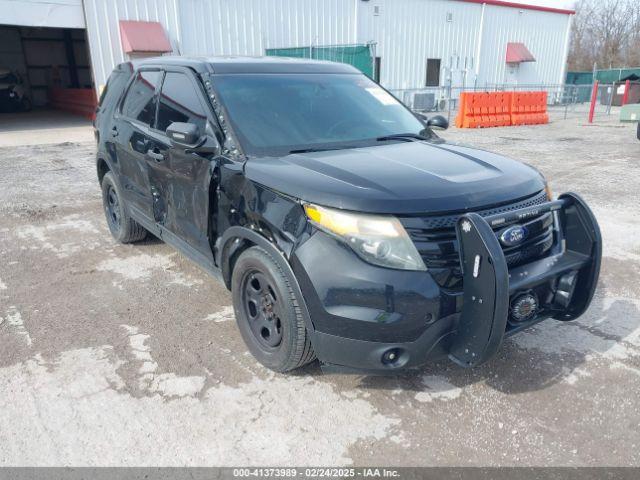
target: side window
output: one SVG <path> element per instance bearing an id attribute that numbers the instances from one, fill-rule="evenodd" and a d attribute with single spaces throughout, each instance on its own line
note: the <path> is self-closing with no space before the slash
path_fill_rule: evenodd
<path id="1" fill-rule="evenodd" d="M 162 86 L 160 99 L 157 130 L 164 131 L 172 122 L 180 122 L 197 124 L 203 131 L 206 123 L 207 115 L 199 99 L 200 94 L 196 89 L 191 81 L 185 74 L 172 72 L 167 72 Z"/>
<path id="2" fill-rule="evenodd" d="M 157 71 L 143 71 L 138 73 L 125 98 L 122 109 L 122 114 L 127 117 L 137 120 L 148 125 L 153 126 L 155 118 L 156 102 L 155 90 L 161 78 L 161 72 Z"/>

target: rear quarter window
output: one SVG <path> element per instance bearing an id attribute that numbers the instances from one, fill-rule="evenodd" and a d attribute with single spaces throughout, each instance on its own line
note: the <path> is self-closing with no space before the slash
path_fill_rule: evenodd
<path id="1" fill-rule="evenodd" d="M 115 70 L 110 76 L 105 87 L 100 95 L 99 104 L 100 107 L 105 108 L 113 107 L 120 97 L 131 75 L 122 71 Z"/>

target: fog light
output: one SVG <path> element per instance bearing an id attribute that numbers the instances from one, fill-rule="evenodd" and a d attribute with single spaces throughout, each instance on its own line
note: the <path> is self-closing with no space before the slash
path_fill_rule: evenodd
<path id="1" fill-rule="evenodd" d="M 381 358 L 382 365 L 394 366 L 393 365 L 397 364 L 399 360 L 402 353 L 402 350 L 398 348 L 393 348 L 384 352 Z"/>
<path id="2" fill-rule="evenodd" d="M 516 322 L 524 322 L 532 319 L 536 314 L 539 308 L 539 303 L 536 295 L 532 292 L 528 292 L 516 296 L 511 302 L 510 310 L 511 312 L 511 319 Z"/>

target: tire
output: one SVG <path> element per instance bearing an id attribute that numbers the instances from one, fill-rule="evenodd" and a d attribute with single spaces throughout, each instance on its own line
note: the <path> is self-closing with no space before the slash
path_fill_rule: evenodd
<path id="1" fill-rule="evenodd" d="M 637 129 L 637 139 L 640 140 L 640 122 L 638 122 Z"/>
<path id="2" fill-rule="evenodd" d="M 115 180 L 112 172 L 107 172 L 104 176 L 101 183 L 104 210 L 109 229 L 114 239 L 121 243 L 133 243 L 144 239 L 147 235 L 147 231 L 133 219 L 130 216 L 119 187 Z"/>
<path id="3" fill-rule="evenodd" d="M 232 292 L 235 315 L 240 332 L 246 345 L 255 358 L 264 366 L 277 372 L 287 372 L 303 366 L 311 362 L 316 358 L 312 348 L 300 307 L 300 300 L 291 287 L 291 281 L 287 273 L 283 271 L 270 254 L 260 247 L 255 246 L 244 251 L 236 261 L 232 275 Z"/>

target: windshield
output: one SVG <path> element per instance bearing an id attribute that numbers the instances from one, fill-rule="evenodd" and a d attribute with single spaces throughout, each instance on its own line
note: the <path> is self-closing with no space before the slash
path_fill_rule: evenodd
<path id="1" fill-rule="evenodd" d="M 392 96 L 364 75 L 350 74 L 227 74 L 215 76 L 215 87 L 246 153 L 250 155 L 283 155 L 293 150 L 335 148 L 344 148 L 380 144 L 379 137 L 397 134 L 419 134 L 429 136 L 433 135 L 412 113 Z"/>

